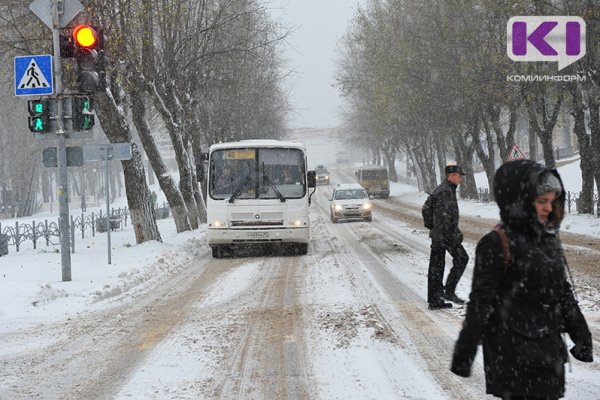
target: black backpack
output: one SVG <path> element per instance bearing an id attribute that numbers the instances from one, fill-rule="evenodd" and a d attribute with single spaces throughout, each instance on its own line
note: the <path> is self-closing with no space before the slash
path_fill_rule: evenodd
<path id="1" fill-rule="evenodd" d="M 433 194 L 430 194 L 426 200 L 422 208 L 422 213 L 424 225 L 427 229 L 433 229 L 434 224 L 434 220 L 433 215 L 434 214 L 433 203 L 434 199 L 433 198 Z"/>

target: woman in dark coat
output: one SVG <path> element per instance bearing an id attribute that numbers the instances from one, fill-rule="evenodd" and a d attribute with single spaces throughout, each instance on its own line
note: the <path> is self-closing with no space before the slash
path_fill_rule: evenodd
<path id="1" fill-rule="evenodd" d="M 568 359 L 567 349 L 561 334 L 567 332 L 575 345 L 569 352 L 580 361 L 591 362 L 593 357 L 591 335 L 566 276 L 564 256 L 558 234 L 558 229 L 563 215 L 565 195 L 558 171 L 529 160 L 520 160 L 506 163 L 497 170 L 494 180 L 494 191 L 502 222 L 501 229 L 492 231 L 483 237 L 477 245 L 472 287 L 465 320 L 454 350 L 451 371 L 468 378 L 480 341 L 483 347 L 486 392 L 505 399 L 557 399 L 564 396 L 565 371 L 564 366 Z M 502 231 L 507 235 L 507 249 L 503 248 Z M 509 261 L 505 264 L 505 253 Z"/>

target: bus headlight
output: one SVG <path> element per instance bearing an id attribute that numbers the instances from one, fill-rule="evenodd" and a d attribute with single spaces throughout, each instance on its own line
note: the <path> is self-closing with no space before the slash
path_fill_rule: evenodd
<path id="1" fill-rule="evenodd" d="M 218 220 L 213 222 L 213 227 L 216 228 L 225 228 L 227 226 L 226 222 L 220 221 L 219 222 Z"/>
<path id="2" fill-rule="evenodd" d="M 290 226 L 297 227 L 303 226 L 302 225 L 302 221 L 300 220 L 290 220 L 289 222 Z"/>
<path id="3" fill-rule="evenodd" d="M 339 204 L 336 204 L 334 207 L 335 210 L 337 211 L 341 211 L 343 210 L 343 206 Z"/>
<path id="4" fill-rule="evenodd" d="M 367 203 L 363 205 L 363 209 L 366 210 L 370 210 L 372 206 L 372 204 L 371 203 Z"/>

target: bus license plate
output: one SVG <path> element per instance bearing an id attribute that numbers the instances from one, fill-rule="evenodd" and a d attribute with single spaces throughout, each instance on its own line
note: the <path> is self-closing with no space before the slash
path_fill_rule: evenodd
<path id="1" fill-rule="evenodd" d="M 248 232 L 247 234 L 247 238 L 256 239 L 265 239 L 269 238 L 269 233 L 267 232 Z"/>

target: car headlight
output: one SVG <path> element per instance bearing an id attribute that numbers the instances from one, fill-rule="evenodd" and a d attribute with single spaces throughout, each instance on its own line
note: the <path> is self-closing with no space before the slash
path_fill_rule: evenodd
<path id="1" fill-rule="evenodd" d="M 372 205 L 371 203 L 367 203 L 363 205 L 363 209 L 366 210 L 367 210 L 371 209 Z"/>
<path id="2" fill-rule="evenodd" d="M 343 206 L 339 204 L 336 204 L 334 207 L 335 210 L 337 211 L 341 211 L 343 210 Z"/>
<path id="3" fill-rule="evenodd" d="M 290 220 L 289 222 L 290 226 L 297 227 L 302 226 L 302 221 L 300 220 Z"/>
<path id="4" fill-rule="evenodd" d="M 328 179 L 329 179 L 329 176 L 326 176 L 323 178 Z"/>

